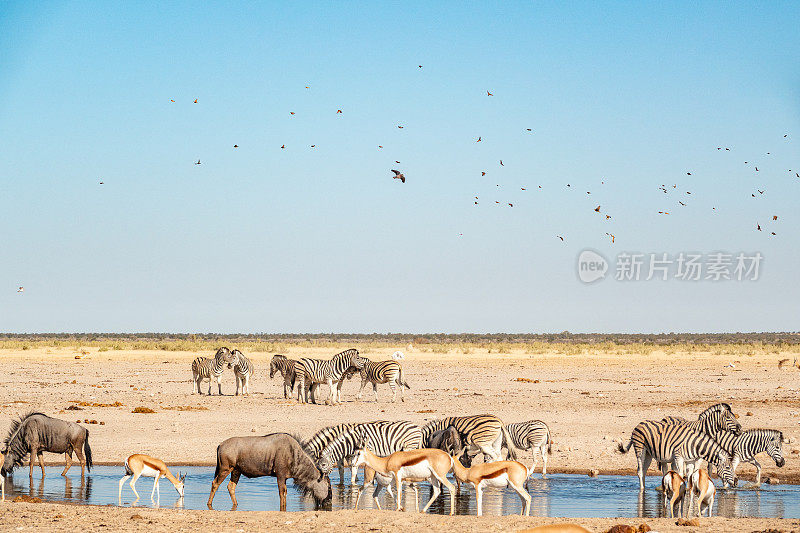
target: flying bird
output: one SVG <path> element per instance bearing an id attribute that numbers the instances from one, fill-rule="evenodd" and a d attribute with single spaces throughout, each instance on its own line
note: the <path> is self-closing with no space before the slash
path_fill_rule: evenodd
<path id="1" fill-rule="evenodd" d="M 532 131 L 532 129 L 530 128 L 526 128 L 527 131 Z"/>
<path id="2" fill-rule="evenodd" d="M 760 225 L 760 224 L 757 223 L 757 229 L 758 231 L 762 231 L 762 229 Z"/>
<path id="3" fill-rule="evenodd" d="M 238 148 L 239 147 L 238 144 L 236 144 L 232 147 L 234 148 Z"/>
<path id="4" fill-rule="evenodd" d="M 317 145 L 313 144 L 309 147 L 313 148 Z"/>
<path id="5" fill-rule="evenodd" d="M 342 114 L 342 110 L 341 109 L 337 109 L 336 114 Z"/>
<path id="6" fill-rule="evenodd" d="M 396 175 L 392 177 L 394 178 L 392 179 L 400 179 L 401 181 L 401 183 L 405 183 L 405 177 L 400 171 L 396 170 L 392 169 L 394 170 L 390 170 Z"/>
<path id="7" fill-rule="evenodd" d="M 606 219 L 607 220 L 613 218 L 609 215 L 607 214 L 605 215 Z"/>
<path id="8" fill-rule="evenodd" d="M 765 191 L 761 190 L 758 190 L 759 193 L 763 195 Z"/>
<path id="9" fill-rule="evenodd" d="M 605 234 L 611 237 L 612 239 L 612 243 L 616 242 L 615 241 L 615 235 L 607 232 Z"/>
<path id="10" fill-rule="evenodd" d="M 525 191 L 526 189 L 527 188 L 521 187 L 521 190 Z"/>
<path id="11" fill-rule="evenodd" d="M 480 135 L 476 142 L 481 142 L 482 138 Z"/>
<path id="12" fill-rule="evenodd" d="M 423 66 L 422 65 L 418 65 L 418 68 L 423 68 Z"/>
<path id="13" fill-rule="evenodd" d="M 398 164 L 400 164 L 400 161 L 394 161 Z"/>
<path id="14" fill-rule="evenodd" d="M 24 293 L 24 287 L 20 286 L 19 288 L 18 286 L 17 292 L 20 293 Z"/>
<path id="15" fill-rule="evenodd" d="M 305 86 L 306 89 L 309 89 L 311 87 L 309 86 Z"/>
<path id="16" fill-rule="evenodd" d="M 596 212 L 600 213 L 601 206 L 599 205 L 593 210 Z"/>
<path id="17" fill-rule="evenodd" d="M 759 171 L 760 170 L 756 167 L 755 166 L 755 171 Z"/>
<path id="18" fill-rule="evenodd" d="M 775 232 L 771 232 L 771 235 L 775 236 L 777 234 Z"/>
<path id="19" fill-rule="evenodd" d="M 773 214 L 772 220 L 774 221 L 778 219 L 778 216 L 774 215 Z"/>
<path id="20" fill-rule="evenodd" d="M 198 99 L 196 99 L 192 102 L 196 104 L 198 103 Z"/>
<path id="21" fill-rule="evenodd" d="M 169 101 L 173 103 L 176 101 L 172 99 Z"/>
<path id="22" fill-rule="evenodd" d="M 285 145 L 283 145 L 282 144 L 281 149 L 285 149 Z"/>
<path id="23" fill-rule="evenodd" d="M 100 181 L 99 184 L 102 185 L 105 183 L 102 181 Z"/>
<path id="24" fill-rule="evenodd" d="M 509 206 L 512 207 L 513 207 L 513 204 L 512 203 L 508 203 Z"/>
<path id="25" fill-rule="evenodd" d="M 669 215 L 669 212 L 662 211 L 658 211 L 659 214 L 662 214 Z"/>
<path id="26" fill-rule="evenodd" d="M 691 172 L 687 172 L 687 175 L 692 175 Z"/>
<path id="27" fill-rule="evenodd" d="M 493 96 L 493 94 L 491 92 L 487 91 L 487 96 Z"/>
<path id="28" fill-rule="evenodd" d="M 681 201 L 679 201 L 679 204 L 683 206 L 687 205 Z"/>
<path id="29" fill-rule="evenodd" d="M 290 115 L 295 115 L 295 112 L 290 112 Z"/>
<path id="30" fill-rule="evenodd" d="M 500 159 L 500 165 L 503 166 L 504 166 L 502 159 L 501 161 Z"/>
<path id="31" fill-rule="evenodd" d="M 201 163 L 202 162 L 198 159 L 194 164 L 196 165 L 200 165 Z"/>
<path id="32" fill-rule="evenodd" d="M 481 176 L 485 176 L 486 174 L 486 172 L 482 171 L 481 174 Z"/>
<path id="33" fill-rule="evenodd" d="M 384 147 L 382 145 L 378 145 L 378 148 L 381 149 Z"/>
<path id="34" fill-rule="evenodd" d="M 399 129 L 403 129 L 403 126 L 402 125 L 398 125 L 397 128 Z"/>
<path id="35" fill-rule="evenodd" d="M 558 237 L 562 242 L 564 241 L 564 237 L 559 235 L 557 235 L 557 239 Z"/>
<path id="36" fill-rule="evenodd" d="M 785 138 L 788 136 L 786 135 L 782 136 Z"/>

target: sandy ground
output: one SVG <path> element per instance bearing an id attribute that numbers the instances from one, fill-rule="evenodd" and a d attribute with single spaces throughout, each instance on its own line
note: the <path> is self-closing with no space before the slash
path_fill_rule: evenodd
<path id="1" fill-rule="evenodd" d="M 0 351 L 4 372 L 0 374 L 0 429 L 4 434 L 12 417 L 33 409 L 71 421 L 96 420 L 99 424 L 87 424 L 96 464 L 120 464 L 130 453 L 149 453 L 172 463 L 214 465 L 216 444 L 231 436 L 286 431 L 308 435 L 322 426 L 346 421 L 409 420 L 421 423 L 440 416 L 492 413 L 509 422 L 540 418 L 550 425 L 555 445 L 548 467 L 549 472 L 584 472 L 597 468 L 603 473 L 634 473 L 635 457 L 614 452 L 615 440 L 627 440 L 637 421 L 672 415 L 694 418 L 703 407 L 719 401 L 730 402 L 745 428 L 766 427 L 781 429 L 791 442 L 783 447 L 787 465 L 779 470 L 768 457 L 763 456 L 764 476 L 776 475 L 783 482 L 800 482 L 800 371 L 776 367 L 783 354 L 754 357 L 701 353 L 670 355 L 662 354 L 613 356 L 600 354 L 579 356 L 469 353 L 432 354 L 397 346 L 405 352 L 404 373 L 413 390 L 406 392 L 406 402 L 391 403 L 388 385 L 379 386 L 379 402 L 375 403 L 369 386 L 361 402 L 354 398 L 360 384 L 357 378 L 344 385 L 344 405 L 302 405 L 282 398 L 282 379 L 268 380 L 269 354 L 249 354 L 257 367 L 250 397 L 234 397 L 234 375 L 227 371 L 223 378 L 223 397 L 192 394 L 190 365 L 197 352 L 92 351 L 77 358 L 75 349 Z M 373 521 L 368 514 L 333 513 L 331 520 L 343 523 L 351 519 L 366 527 Z M 236 515 L 235 520 L 280 521 L 300 518 L 262 513 Z M 483 529 L 496 521 L 500 528 L 524 527 L 528 522 L 487 518 L 475 529 Z M 207 520 L 206 515 L 187 511 L 180 514 L 181 528 Z M 287 351 L 289 357 L 331 357 L 332 350 Z M 128 520 L 130 511 L 96 510 L 110 521 Z M 387 358 L 395 349 L 363 354 L 375 360 Z M 746 464 L 739 468 L 739 476 L 746 480 L 756 469 Z M 157 524 L 167 524 L 157 513 L 139 511 Z M 135 414 L 130 411 L 139 406 L 151 408 L 155 414 Z M 583 521 L 603 528 L 615 521 Z M 441 518 L 431 517 L 424 527 L 436 527 Z M 324 519 L 310 521 L 309 529 L 326 524 Z M 40 505 L 54 514 L 71 512 Z M 12 505 L 14 518 L 25 514 Z M 62 460 L 48 453 L 47 462 Z M 75 404 L 84 410 L 65 410 Z M 393 520 L 386 514 L 380 523 Z"/>

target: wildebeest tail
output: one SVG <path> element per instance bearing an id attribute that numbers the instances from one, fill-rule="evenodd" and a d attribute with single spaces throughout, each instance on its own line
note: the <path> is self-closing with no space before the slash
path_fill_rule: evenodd
<path id="1" fill-rule="evenodd" d="M 221 460 L 220 455 L 220 447 L 218 444 L 216 455 L 216 466 L 215 470 L 214 479 L 216 480 L 219 475 L 220 471 Z"/>
<path id="2" fill-rule="evenodd" d="M 90 471 L 93 465 L 92 454 L 91 448 L 89 444 L 89 432 L 87 429 L 86 431 L 84 443 L 84 452 L 86 463 L 87 471 Z"/>
<path id="3" fill-rule="evenodd" d="M 502 433 L 503 441 L 508 451 L 508 458 L 512 460 L 517 460 L 517 454 L 512 440 L 504 423 L 501 427 Z"/>

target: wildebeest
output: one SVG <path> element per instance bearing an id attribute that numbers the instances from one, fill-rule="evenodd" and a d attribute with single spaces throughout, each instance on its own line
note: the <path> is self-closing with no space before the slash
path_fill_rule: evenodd
<path id="1" fill-rule="evenodd" d="M 1 472 L 3 476 L 9 476 L 17 466 L 22 465 L 25 455 L 30 454 L 30 478 L 33 474 L 34 458 L 38 456 L 38 461 L 42 471 L 42 478 L 45 474 L 42 452 L 64 453 L 66 458 L 66 466 L 61 476 L 65 476 L 72 464 L 72 453 L 75 452 L 81 464 L 81 477 L 85 475 L 85 470 L 90 470 L 92 465 L 92 455 L 88 440 L 89 433 L 87 429 L 75 423 L 57 419 L 38 412 L 32 412 L 13 421 L 8 435 L 4 442 L 3 454 L 5 458 Z"/>
<path id="2" fill-rule="evenodd" d="M 442 450 L 446 452 L 450 455 L 457 458 L 461 458 L 462 463 L 468 468 L 472 465 L 472 458 L 466 452 L 467 448 L 464 444 L 457 430 L 452 426 L 448 426 L 447 429 L 435 432 L 431 437 L 428 444 L 428 448 L 434 448 Z M 457 493 L 460 493 L 460 480 L 456 479 Z"/>
<path id="3" fill-rule="evenodd" d="M 230 472 L 228 489 L 232 502 L 232 511 L 237 508 L 235 489 L 241 475 L 249 478 L 265 476 L 276 477 L 279 490 L 281 511 L 286 511 L 286 480 L 292 478 L 299 491 L 314 497 L 316 509 L 330 509 L 332 494 L 330 479 L 318 469 L 310 455 L 305 451 L 297 438 L 285 433 L 275 433 L 258 437 L 233 437 L 222 442 L 217 448 L 217 464 L 207 505 L 211 510 L 215 492 Z"/>

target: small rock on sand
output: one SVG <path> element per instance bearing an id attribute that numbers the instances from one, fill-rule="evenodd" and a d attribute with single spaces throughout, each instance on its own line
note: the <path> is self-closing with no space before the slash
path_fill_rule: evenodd
<path id="1" fill-rule="evenodd" d="M 766 483 L 770 485 L 777 485 L 779 484 L 779 480 L 777 477 L 771 476 L 767 478 Z"/>
<path id="2" fill-rule="evenodd" d="M 593 469 L 588 472 L 588 476 L 593 478 L 598 476 L 599 474 L 599 470 L 595 469 Z"/>
<path id="3" fill-rule="evenodd" d="M 676 525 L 681 526 L 691 526 L 696 527 L 700 526 L 700 522 L 698 518 L 687 519 L 681 518 L 676 521 Z"/>

